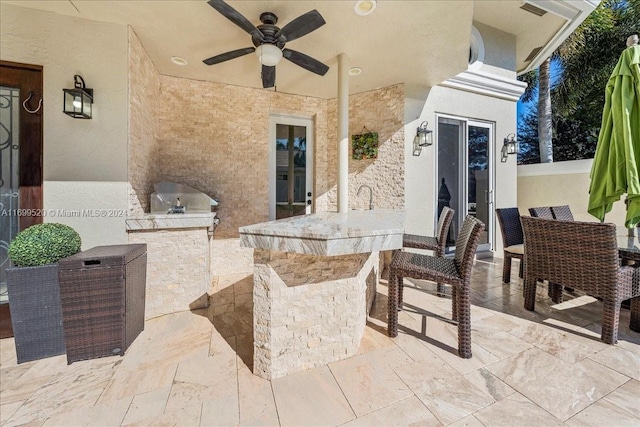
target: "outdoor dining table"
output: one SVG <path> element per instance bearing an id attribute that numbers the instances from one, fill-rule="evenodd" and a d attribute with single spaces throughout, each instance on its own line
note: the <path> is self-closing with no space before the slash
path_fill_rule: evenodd
<path id="1" fill-rule="evenodd" d="M 624 261 L 631 261 L 640 262 L 640 236 L 626 236 L 618 235 L 618 246 L 620 258 Z"/>

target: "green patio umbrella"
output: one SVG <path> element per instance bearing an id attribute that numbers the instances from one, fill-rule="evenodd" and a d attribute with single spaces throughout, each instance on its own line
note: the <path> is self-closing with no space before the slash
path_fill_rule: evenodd
<path id="1" fill-rule="evenodd" d="M 627 210 L 625 224 L 627 228 L 635 227 L 640 221 L 640 47 L 635 36 L 623 52 L 606 86 L 602 123 L 590 176 L 591 180 L 589 194 L 588 212 L 603 222 L 605 214 L 611 211 L 613 203 L 619 200 L 623 194 L 627 193 Z"/>

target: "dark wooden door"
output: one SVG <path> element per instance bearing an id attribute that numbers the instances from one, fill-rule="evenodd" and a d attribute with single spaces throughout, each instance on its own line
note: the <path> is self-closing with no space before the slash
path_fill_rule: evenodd
<path id="1" fill-rule="evenodd" d="M 13 337 L 9 307 L 10 303 L 6 293 L 6 278 L 5 269 L 10 266 L 7 251 L 10 242 L 17 232 L 31 225 L 42 222 L 42 194 L 43 132 L 42 128 L 44 106 L 42 102 L 43 93 L 42 66 L 0 61 L 0 338 Z"/>

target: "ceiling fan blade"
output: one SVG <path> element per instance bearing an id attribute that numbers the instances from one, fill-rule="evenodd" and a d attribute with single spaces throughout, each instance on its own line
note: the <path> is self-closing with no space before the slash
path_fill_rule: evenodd
<path id="1" fill-rule="evenodd" d="M 207 59 L 203 60 L 204 63 L 208 65 L 212 65 L 233 59 L 239 57 L 249 54 L 255 51 L 255 47 L 249 47 L 245 48 L 239 49 L 227 52 Z"/>
<path id="2" fill-rule="evenodd" d="M 209 0 L 208 4 L 221 14 L 245 31 L 261 41 L 264 41 L 264 37 L 261 31 L 239 12 L 222 0 Z"/>
<path id="3" fill-rule="evenodd" d="M 263 64 L 262 69 L 261 77 L 262 77 L 263 88 L 267 88 L 274 87 L 275 85 L 276 67 L 274 66 L 264 66 Z"/>
<path id="4" fill-rule="evenodd" d="M 275 38 L 284 37 L 284 42 L 288 42 L 299 38 L 317 29 L 326 23 L 325 21 L 318 11 L 314 9 L 298 17 L 284 26 L 281 30 L 276 33 Z"/>
<path id="5" fill-rule="evenodd" d="M 309 56 L 299 52 L 286 48 L 283 51 L 283 57 L 297 65 L 307 70 L 322 76 L 326 74 L 329 69 L 329 67 L 317 60 Z"/>

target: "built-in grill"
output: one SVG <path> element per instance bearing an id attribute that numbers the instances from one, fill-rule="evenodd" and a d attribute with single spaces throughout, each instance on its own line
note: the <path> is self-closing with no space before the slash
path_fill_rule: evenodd
<path id="1" fill-rule="evenodd" d="M 154 185 L 154 191 L 151 195 L 150 206 L 150 212 L 153 214 L 173 214 L 196 213 L 209 213 L 216 210 L 218 205 L 218 201 L 199 191 L 185 185 L 172 182 L 162 182 Z"/>

